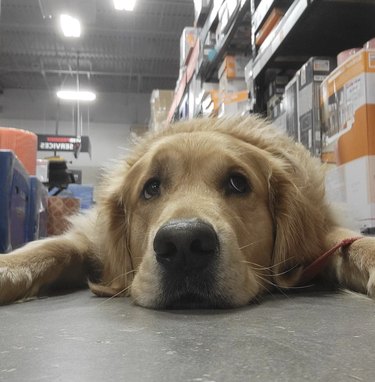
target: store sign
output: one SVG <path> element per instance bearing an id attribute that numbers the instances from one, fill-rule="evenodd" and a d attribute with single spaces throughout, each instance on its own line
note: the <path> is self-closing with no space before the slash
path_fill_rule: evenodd
<path id="1" fill-rule="evenodd" d="M 72 152 L 76 151 L 81 144 L 81 138 L 79 137 L 60 136 L 38 135 L 38 151 L 65 151 Z"/>
<path id="2" fill-rule="evenodd" d="M 91 155 L 91 146 L 90 141 L 88 136 L 77 137 L 73 136 L 42 135 L 38 135 L 38 151 L 48 151 L 69 152 L 73 152 L 77 157 L 80 152 L 87 152 Z"/>

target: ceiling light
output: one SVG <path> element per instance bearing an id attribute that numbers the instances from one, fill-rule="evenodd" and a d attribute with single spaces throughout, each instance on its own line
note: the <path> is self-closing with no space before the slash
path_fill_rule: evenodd
<path id="1" fill-rule="evenodd" d="M 96 99 L 96 95 L 94 92 L 90 91 L 86 91 L 66 90 L 61 90 L 56 93 L 58 98 L 69 101 L 86 101 L 88 102 L 93 101 Z"/>
<path id="2" fill-rule="evenodd" d="M 123 10 L 128 11 L 133 11 L 135 7 L 136 0 L 113 0 L 114 7 L 116 10 L 123 11 Z"/>
<path id="3" fill-rule="evenodd" d="M 67 37 L 73 37 L 75 38 L 80 37 L 81 33 L 81 27 L 80 22 L 78 19 L 66 14 L 61 14 L 60 17 L 60 23 L 63 34 Z"/>

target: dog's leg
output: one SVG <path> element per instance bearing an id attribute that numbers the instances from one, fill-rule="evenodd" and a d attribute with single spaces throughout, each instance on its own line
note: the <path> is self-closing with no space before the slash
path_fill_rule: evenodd
<path id="1" fill-rule="evenodd" d="M 92 250 L 92 245 L 87 236 L 80 232 L 71 231 L 63 235 L 30 243 L 19 249 L 9 254 L 4 255 L 0 255 L 0 304 L 5 304 L 17 300 L 38 295 L 43 288 L 56 284 L 66 287 L 75 287 L 87 283 L 87 275 L 92 272 L 93 262 L 95 262 Z"/>
<path id="2" fill-rule="evenodd" d="M 348 246 L 340 249 L 331 258 L 328 272 L 338 281 L 341 286 L 358 292 L 367 293 L 370 297 L 375 298 L 375 238 L 367 237 L 361 237 L 358 233 L 342 228 L 337 227 L 327 234 L 327 248 L 331 248 L 343 240 L 354 237 L 360 237 L 359 239 Z"/>

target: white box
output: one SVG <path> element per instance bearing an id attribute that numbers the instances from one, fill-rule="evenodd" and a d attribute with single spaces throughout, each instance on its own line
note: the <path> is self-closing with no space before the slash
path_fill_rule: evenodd
<path id="1" fill-rule="evenodd" d="M 348 212 L 358 225 L 362 233 L 375 233 L 375 156 L 363 156 L 359 158 L 332 169 L 326 173 L 326 196 L 328 201 L 337 204 L 345 205 Z"/>

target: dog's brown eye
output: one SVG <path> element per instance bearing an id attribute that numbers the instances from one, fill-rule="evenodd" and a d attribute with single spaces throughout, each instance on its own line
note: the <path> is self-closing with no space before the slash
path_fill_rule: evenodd
<path id="1" fill-rule="evenodd" d="M 242 194 L 247 193 L 250 189 L 247 179 L 242 175 L 240 174 L 234 174 L 229 177 L 228 184 L 228 191 L 229 193 Z"/>
<path id="2" fill-rule="evenodd" d="M 147 200 L 151 199 L 151 198 L 159 195 L 160 193 L 160 181 L 157 179 L 150 179 L 145 185 L 143 189 L 143 197 Z"/>

